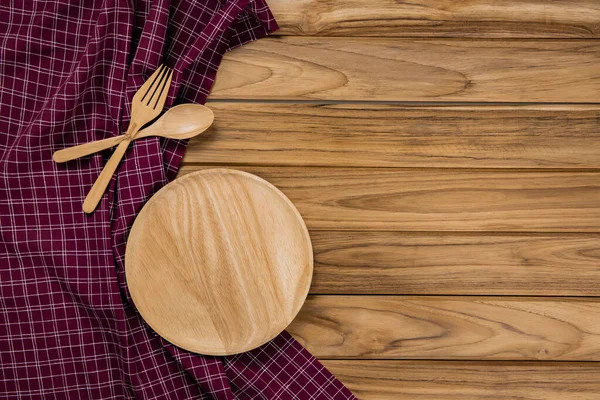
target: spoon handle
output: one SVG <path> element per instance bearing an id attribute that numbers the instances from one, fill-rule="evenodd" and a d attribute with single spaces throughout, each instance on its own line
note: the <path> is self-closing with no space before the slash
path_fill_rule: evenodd
<path id="1" fill-rule="evenodd" d="M 87 143 L 71 147 L 56 151 L 53 155 L 53 160 L 58 163 L 61 163 L 69 161 L 101 151 L 115 146 L 122 142 L 126 135 L 119 135 L 121 136 L 112 137 L 105 139 Z"/>

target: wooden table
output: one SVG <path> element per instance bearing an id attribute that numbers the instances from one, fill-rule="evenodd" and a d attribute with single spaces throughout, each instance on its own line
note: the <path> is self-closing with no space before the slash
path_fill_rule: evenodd
<path id="1" fill-rule="evenodd" d="M 214 129 L 190 143 L 181 174 L 213 166 L 227 166 L 255 173 L 276 185 L 295 203 L 310 229 L 315 251 L 315 275 L 310 297 L 289 331 L 362 399 L 600 399 L 600 172 L 600 2 L 595 0 L 451 1 L 419 0 L 270 0 L 270 4 L 282 28 L 277 35 L 229 52 L 222 64 L 208 104 L 216 113 Z"/>

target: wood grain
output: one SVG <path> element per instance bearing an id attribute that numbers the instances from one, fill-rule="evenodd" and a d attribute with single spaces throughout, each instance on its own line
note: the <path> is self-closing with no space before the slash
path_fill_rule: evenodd
<path id="1" fill-rule="evenodd" d="M 353 392 L 360 400 L 509 400 L 548 400 L 552 399 L 571 400 L 594 400 L 600 392 L 600 363 L 548 362 L 485 362 L 421 361 L 379 360 L 375 361 L 347 360 L 323 360 L 323 364 Z"/>
<path id="2" fill-rule="evenodd" d="M 360 0 L 270 0 L 269 4 L 280 27 L 276 34 L 282 35 L 362 36 L 448 37 L 539 38 L 564 38 L 569 37 L 600 38 L 600 5 L 594 0 L 562 0 L 549 2 L 545 0 L 529 0 L 525 1 L 511 0 L 499 2 L 488 0 L 454 1 L 450 0 L 416 0 L 406 1 L 384 0 L 370 1 Z"/>
<path id="3" fill-rule="evenodd" d="M 366 232 L 316 231 L 311 234 L 315 256 L 315 270 L 310 293 L 317 294 L 380 294 L 511 295 L 593 296 L 600 296 L 600 235 L 503 235 L 499 234 L 467 235 L 430 233 Z"/>
<path id="4" fill-rule="evenodd" d="M 596 299 L 479 297 L 325 296 L 310 296 L 300 313 L 287 330 L 315 355 L 321 358 L 440 359 L 505 360 L 559 360 L 600 361 L 600 356 L 600 302 Z"/>
<path id="5" fill-rule="evenodd" d="M 252 43 L 226 55 L 220 68 L 211 95 L 212 99 L 283 99 L 399 101 L 521 102 L 598 102 L 600 90 L 600 42 L 585 40 L 517 40 L 497 41 L 487 40 L 467 41 L 443 39 L 422 40 L 374 38 L 324 38 L 284 37 L 267 39 Z"/>
<path id="6" fill-rule="evenodd" d="M 297 207 L 311 230 L 445 231 L 550 232 L 600 232 L 600 173 L 592 172 L 461 171 L 446 169 L 409 170 L 376 168 L 305 168 L 239 167 L 266 179 L 284 192 Z M 204 168 L 199 166 L 191 166 L 180 169 L 180 175 Z"/>
<path id="7" fill-rule="evenodd" d="M 600 168 L 600 106 L 439 106 L 435 107 L 355 104 L 280 104 L 211 102 L 210 106 L 216 114 L 216 121 L 212 128 L 202 136 L 191 140 L 183 163 L 250 165 L 395 167 L 590 168 Z"/>
<path id="8" fill-rule="evenodd" d="M 297 210 L 281 192 L 260 178 L 243 172 L 223 169 L 215 169 L 186 176 L 167 185 L 151 198 L 138 215 L 129 234 L 126 252 L 126 276 L 129 291 L 137 309 L 151 328 L 165 339 L 189 351 L 210 355 L 230 355 L 254 349 L 279 335 L 298 313 L 308 293 L 313 269 L 312 248 L 308 232 Z"/>

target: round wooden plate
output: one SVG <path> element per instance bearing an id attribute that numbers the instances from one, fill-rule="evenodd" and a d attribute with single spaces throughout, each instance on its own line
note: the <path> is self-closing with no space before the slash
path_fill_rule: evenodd
<path id="1" fill-rule="evenodd" d="M 208 355 L 228 355 L 251 350 L 269 341 L 286 328 L 299 311 L 307 296 L 313 272 L 312 247 L 308 231 L 298 211 L 285 195 L 267 181 L 246 172 L 224 169 L 211 169 L 196 172 L 182 177 L 165 186 L 148 201 L 136 219 L 128 239 L 125 262 L 127 284 L 134 303 L 146 322 L 163 338 L 187 350 Z"/>

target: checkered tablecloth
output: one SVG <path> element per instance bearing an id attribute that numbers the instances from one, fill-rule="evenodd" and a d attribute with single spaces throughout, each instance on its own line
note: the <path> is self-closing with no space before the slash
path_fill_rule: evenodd
<path id="1" fill-rule="evenodd" d="M 127 233 L 144 202 L 175 175 L 187 143 L 155 138 L 139 140 L 131 147 L 97 210 L 90 216 L 81 211 L 82 201 L 110 155 L 109 151 L 57 166 L 50 157 L 58 149 L 121 134 L 128 125 L 131 98 L 137 89 L 163 60 L 176 71 L 167 106 L 183 102 L 204 103 L 224 52 L 276 29 L 275 21 L 263 0 L 108 0 L 100 1 L 66 0 L 29 1 L 1 1 L 0 7 L 0 398 L 98 399 L 102 398 L 179 399 L 350 399 L 355 397 L 286 332 L 257 350 L 228 358 L 208 357 L 190 353 L 165 342 L 147 326 L 131 304 L 124 277 L 124 256 Z"/>

